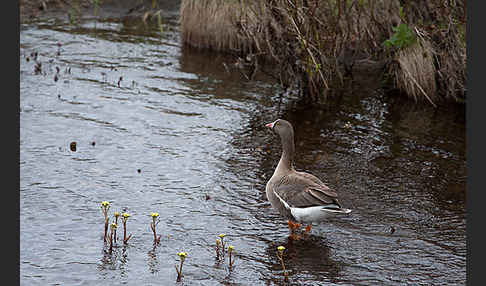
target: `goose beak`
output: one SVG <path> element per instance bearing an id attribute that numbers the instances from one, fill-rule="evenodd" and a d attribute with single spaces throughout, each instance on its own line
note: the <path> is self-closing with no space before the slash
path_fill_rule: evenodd
<path id="1" fill-rule="evenodd" d="M 265 127 L 272 128 L 273 128 L 274 124 L 274 122 L 270 123 L 269 123 L 265 125 Z"/>

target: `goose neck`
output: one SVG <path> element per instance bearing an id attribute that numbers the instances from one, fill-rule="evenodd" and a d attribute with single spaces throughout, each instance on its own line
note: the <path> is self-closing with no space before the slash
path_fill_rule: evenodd
<path id="1" fill-rule="evenodd" d="M 294 145 L 293 138 L 290 134 L 289 136 L 282 137 L 282 154 L 280 160 L 278 164 L 277 169 L 283 171 L 289 171 L 293 170 L 293 165 L 295 148 Z"/>

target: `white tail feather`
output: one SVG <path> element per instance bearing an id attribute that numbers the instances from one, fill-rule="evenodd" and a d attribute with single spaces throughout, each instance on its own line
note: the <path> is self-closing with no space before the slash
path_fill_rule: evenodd
<path id="1" fill-rule="evenodd" d="M 291 212 L 294 217 L 300 222 L 317 222 L 323 220 L 330 215 L 338 213 L 346 214 L 351 212 L 351 209 L 335 208 L 330 208 L 327 206 L 312 206 L 314 207 L 297 208 L 291 207 Z"/>

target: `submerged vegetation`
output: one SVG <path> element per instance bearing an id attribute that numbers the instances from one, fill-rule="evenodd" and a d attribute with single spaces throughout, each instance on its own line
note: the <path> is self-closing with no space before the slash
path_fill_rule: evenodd
<path id="1" fill-rule="evenodd" d="M 183 41 L 192 46 L 233 53 L 243 58 L 255 68 L 266 69 L 270 66 L 279 68 L 266 72 L 271 74 L 284 86 L 299 84 L 302 94 L 316 100 L 328 95 L 332 88 L 344 85 L 347 76 L 355 71 L 384 75 L 384 84 L 392 88 L 397 88 L 418 101 L 427 101 L 433 104 L 443 99 L 463 102 L 466 95 L 465 79 L 466 63 L 466 24 L 465 1 L 423 1 L 336 0 L 332 1 L 304 0 L 233 1 L 223 0 L 181 0 L 181 29 Z"/>

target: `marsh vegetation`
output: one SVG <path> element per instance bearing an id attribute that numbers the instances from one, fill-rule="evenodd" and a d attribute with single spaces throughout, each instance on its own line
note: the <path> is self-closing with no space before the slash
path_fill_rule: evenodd
<path id="1" fill-rule="evenodd" d="M 298 85 L 302 95 L 317 100 L 331 94 L 336 89 L 348 83 L 353 74 L 372 73 L 383 78 L 383 86 L 398 89 L 416 101 L 425 102 L 435 105 L 442 100 L 464 103 L 466 92 L 465 80 L 466 62 L 466 12 L 465 1 L 424 1 L 336 0 L 330 1 L 308 0 L 231 1 L 225 0 L 181 0 L 181 25 L 183 41 L 192 46 L 237 54 L 253 69 L 261 69 L 270 74 L 284 86 Z"/>

